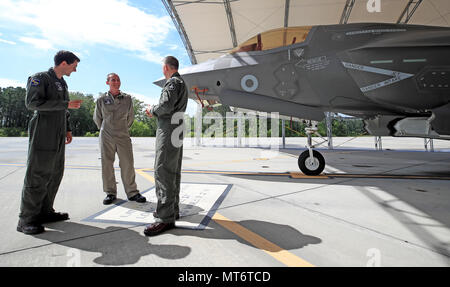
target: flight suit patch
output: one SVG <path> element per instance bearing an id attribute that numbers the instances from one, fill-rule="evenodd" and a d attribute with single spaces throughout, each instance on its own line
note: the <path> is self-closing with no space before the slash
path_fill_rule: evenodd
<path id="1" fill-rule="evenodd" d="M 167 89 L 171 91 L 174 90 L 175 90 L 175 85 L 171 83 L 171 85 L 170 83 L 167 87 Z"/>
<path id="2" fill-rule="evenodd" d="M 113 103 L 111 99 L 109 98 L 105 98 L 104 100 L 104 104 L 109 105 Z"/>
<path id="3" fill-rule="evenodd" d="M 56 88 L 57 86 L 58 91 L 63 91 L 63 87 L 61 83 L 59 82 L 55 82 Z"/>
<path id="4" fill-rule="evenodd" d="M 38 79 L 31 79 L 30 83 L 32 87 L 33 86 L 38 86 L 40 84 L 40 80 Z"/>

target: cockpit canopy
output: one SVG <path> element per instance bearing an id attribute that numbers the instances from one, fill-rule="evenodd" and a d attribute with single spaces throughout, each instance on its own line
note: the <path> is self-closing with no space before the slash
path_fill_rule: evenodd
<path id="1" fill-rule="evenodd" d="M 310 26 L 304 26 L 300 27 L 294 27 L 280 28 L 267 31 L 256 35 L 243 43 L 231 51 L 231 53 L 241 52 L 258 51 L 262 51 L 290 45 L 297 43 L 303 42 L 306 38 L 308 34 L 312 27 Z"/>

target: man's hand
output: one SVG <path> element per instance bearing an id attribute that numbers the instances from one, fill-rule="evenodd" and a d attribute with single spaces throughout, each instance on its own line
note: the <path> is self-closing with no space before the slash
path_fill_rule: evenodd
<path id="1" fill-rule="evenodd" d="M 65 144 L 70 144 L 72 141 L 72 134 L 70 131 L 66 133 L 66 139 Z"/>
<path id="2" fill-rule="evenodd" d="M 83 100 L 72 100 L 74 101 L 69 101 L 68 108 L 69 109 L 79 109 L 81 105 L 82 101 Z"/>
<path id="3" fill-rule="evenodd" d="M 152 107 L 151 105 L 148 105 L 147 109 L 145 111 L 146 115 L 151 118 L 153 117 L 153 115 L 150 111 Z"/>

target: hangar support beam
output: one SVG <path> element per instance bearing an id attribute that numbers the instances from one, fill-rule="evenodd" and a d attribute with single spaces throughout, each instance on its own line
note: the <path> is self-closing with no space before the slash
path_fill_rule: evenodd
<path id="1" fill-rule="evenodd" d="M 284 22 L 284 26 L 285 28 L 289 27 L 289 12 L 290 4 L 290 0 L 286 0 L 285 5 L 285 11 Z"/>
<path id="2" fill-rule="evenodd" d="M 180 36 L 191 61 L 191 64 L 197 64 L 197 61 L 194 54 L 193 49 L 183 25 L 177 12 L 173 5 L 172 0 L 161 0 L 172 20 Z"/>
<path id="3" fill-rule="evenodd" d="M 415 12 L 416 10 L 423 0 L 409 0 L 405 8 L 397 21 L 397 24 L 407 24 Z"/>
<path id="4" fill-rule="evenodd" d="M 340 24 L 347 24 L 349 18 L 353 7 L 355 3 L 355 0 L 347 0 L 340 20 Z"/>
<path id="5" fill-rule="evenodd" d="M 232 40 L 232 43 L 233 47 L 237 47 L 237 45 L 238 45 L 235 31 L 234 22 L 231 9 L 230 2 L 229 0 L 223 0 L 228 20 L 230 32 Z"/>

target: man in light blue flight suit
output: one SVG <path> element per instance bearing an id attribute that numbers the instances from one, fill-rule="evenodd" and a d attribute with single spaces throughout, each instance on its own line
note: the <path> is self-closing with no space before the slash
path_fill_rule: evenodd
<path id="1" fill-rule="evenodd" d="M 183 116 L 186 109 L 188 97 L 188 93 L 186 85 L 178 72 L 179 62 L 174 56 L 166 56 L 163 62 L 163 74 L 167 80 L 160 96 L 159 104 L 146 111 L 148 116 L 155 116 L 158 121 L 158 126 L 156 136 L 155 159 L 155 165 L 154 170 L 156 195 L 158 200 L 156 210 L 153 214 L 155 219 L 154 223 L 147 226 L 144 231 L 144 235 L 151 236 L 156 235 L 175 227 L 175 221 L 179 216 L 179 197 L 180 189 L 181 169 L 183 153 L 183 132 L 179 133 L 180 129 L 183 130 Z"/>
<path id="2" fill-rule="evenodd" d="M 69 114 L 68 109 L 80 109 L 81 100 L 70 101 L 68 88 L 63 76 L 68 76 L 75 71 L 80 60 L 76 55 L 68 51 L 59 51 L 54 58 L 54 67 L 45 72 L 38 73 L 28 78 L 25 104 L 28 109 L 36 111 L 29 123 L 29 141 L 27 167 L 22 193 L 19 221 L 17 231 L 27 234 L 37 234 L 45 231 L 43 223 L 65 220 L 69 218 L 68 214 L 56 212 L 53 208 L 54 200 L 64 173 L 65 145 L 71 143 L 72 135 L 69 123 Z"/>

